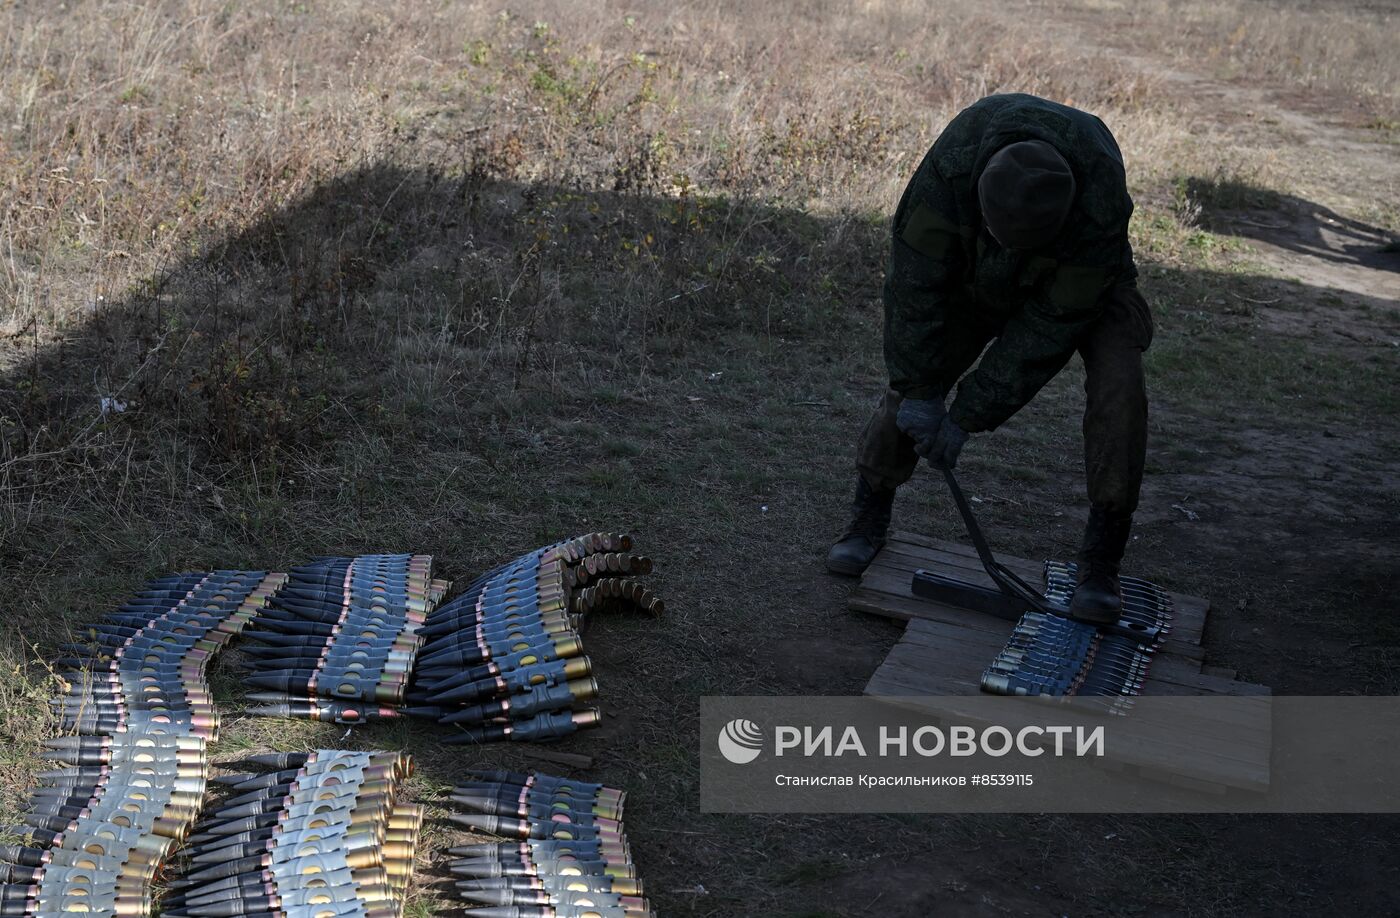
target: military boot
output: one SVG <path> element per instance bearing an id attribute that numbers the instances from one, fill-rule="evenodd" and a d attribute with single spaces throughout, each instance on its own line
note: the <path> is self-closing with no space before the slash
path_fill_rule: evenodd
<path id="1" fill-rule="evenodd" d="M 830 549 L 826 562 L 829 572 L 854 576 L 862 573 L 885 542 L 890 522 L 895 489 L 876 490 L 867 483 L 863 476 L 858 476 L 855 496 L 852 506 L 852 521 L 844 534 Z"/>
<path id="2" fill-rule="evenodd" d="M 1115 624 L 1121 616 L 1122 602 L 1119 578 L 1120 565 L 1131 529 L 1132 514 L 1118 514 L 1096 506 L 1091 508 L 1078 561 L 1077 587 L 1070 602 L 1070 614 L 1073 619 L 1096 625 Z"/>

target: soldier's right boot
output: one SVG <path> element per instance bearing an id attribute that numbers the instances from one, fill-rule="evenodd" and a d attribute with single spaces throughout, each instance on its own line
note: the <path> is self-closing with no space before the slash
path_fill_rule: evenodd
<path id="1" fill-rule="evenodd" d="M 1117 622 L 1121 616 L 1122 602 L 1119 569 L 1131 531 L 1132 515 L 1111 512 L 1101 507 L 1091 507 L 1078 562 L 1077 586 L 1070 603 L 1070 618 L 1095 625 L 1108 625 Z"/>
<path id="2" fill-rule="evenodd" d="M 831 547 L 826 560 L 828 571 L 853 577 L 862 573 L 885 542 L 890 522 L 895 489 L 874 489 L 858 474 L 855 496 L 852 506 L 852 521 L 842 537 Z"/>

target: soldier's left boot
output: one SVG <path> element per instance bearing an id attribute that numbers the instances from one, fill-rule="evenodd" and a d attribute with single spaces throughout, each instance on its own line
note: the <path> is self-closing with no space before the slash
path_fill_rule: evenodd
<path id="1" fill-rule="evenodd" d="M 1096 625 L 1114 624 L 1121 618 L 1122 602 L 1119 575 L 1121 562 L 1131 529 L 1132 515 L 1112 512 L 1094 505 L 1090 512 L 1078 561 L 1077 587 L 1070 603 L 1070 614 L 1073 619 Z"/>

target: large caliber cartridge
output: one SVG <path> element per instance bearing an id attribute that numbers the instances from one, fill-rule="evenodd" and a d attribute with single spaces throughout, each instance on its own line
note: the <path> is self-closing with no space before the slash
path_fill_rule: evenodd
<path id="1" fill-rule="evenodd" d="M 448 824 L 477 834 L 519 839 L 451 846 L 446 867 L 458 897 L 474 906 L 466 915 L 569 916 L 644 918 L 654 915 L 637 875 L 621 820 L 625 794 L 620 790 L 540 773 L 485 771 L 475 772 L 448 797 L 449 802 L 470 812 L 447 816 Z"/>

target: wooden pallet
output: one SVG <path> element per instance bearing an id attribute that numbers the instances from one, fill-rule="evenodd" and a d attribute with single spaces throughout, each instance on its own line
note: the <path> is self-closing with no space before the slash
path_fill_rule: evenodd
<path id="1" fill-rule="evenodd" d="M 865 695 L 896 698 L 937 720 L 957 721 L 968 715 L 956 704 L 956 696 L 979 695 L 981 674 L 1004 645 L 1011 629 L 1010 623 L 989 615 L 916 597 L 911 592 L 912 574 L 921 568 L 991 585 L 972 548 L 906 533 L 895 533 L 867 570 L 848 601 L 851 609 L 908 621 L 905 634 L 866 685 Z M 1228 788 L 1267 789 L 1271 732 L 1266 687 L 1235 680 L 1233 671 L 1203 665 L 1202 635 L 1210 603 L 1197 597 L 1173 593 L 1174 617 L 1172 632 L 1155 658 L 1143 691 L 1143 695 L 1232 696 L 1242 700 L 1221 713 L 1221 723 L 1201 723 L 1202 733 L 1228 739 L 1229 749 L 1203 767 L 1197 754 L 1178 764 L 1168 749 L 1138 749 L 1111 764 L 1179 785 L 1207 791 Z M 1031 584 L 1043 583 L 1042 564 L 1001 556 L 999 560 Z"/>

